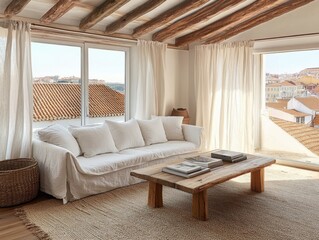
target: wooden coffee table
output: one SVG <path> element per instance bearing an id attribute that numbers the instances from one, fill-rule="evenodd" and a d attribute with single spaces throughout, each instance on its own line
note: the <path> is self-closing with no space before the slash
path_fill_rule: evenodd
<path id="1" fill-rule="evenodd" d="M 264 191 L 264 168 L 276 162 L 276 160 L 272 158 L 253 155 L 247 155 L 247 160 L 236 163 L 226 163 L 222 166 L 214 169 L 210 172 L 191 178 L 187 179 L 174 175 L 162 172 L 162 168 L 167 165 L 172 164 L 172 162 L 169 163 L 156 165 L 132 171 L 130 175 L 149 181 L 148 205 L 153 208 L 158 208 L 163 207 L 162 187 L 165 186 L 178 189 L 192 194 L 192 216 L 200 220 L 207 220 L 208 216 L 208 204 L 207 189 L 221 183 L 236 177 L 247 173 L 251 173 L 251 190 L 259 193 Z M 184 161 L 180 159 L 180 160 L 173 162 L 175 163 Z"/>

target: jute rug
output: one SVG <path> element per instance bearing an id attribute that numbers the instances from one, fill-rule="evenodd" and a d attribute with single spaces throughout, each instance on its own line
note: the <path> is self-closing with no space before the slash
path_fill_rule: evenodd
<path id="1" fill-rule="evenodd" d="M 94 196 L 63 205 L 61 201 L 53 199 L 47 200 L 29 205 L 17 210 L 18 214 L 23 218 L 30 228 L 37 230 L 38 236 L 43 239 L 49 238 L 54 239 L 172 239 L 294 239 L 319 239 L 319 173 L 276 165 L 266 169 L 266 181 L 265 192 L 260 194 L 251 192 L 249 175 L 245 175 L 217 186 L 209 190 L 209 220 L 205 222 L 193 219 L 191 215 L 191 195 L 174 189 L 164 187 L 164 207 L 160 209 L 153 209 L 146 207 L 148 184 L 144 183 L 115 190 L 107 193 Z"/>

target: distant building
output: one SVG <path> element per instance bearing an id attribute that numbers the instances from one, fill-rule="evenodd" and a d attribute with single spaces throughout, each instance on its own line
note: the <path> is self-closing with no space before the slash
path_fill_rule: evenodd
<path id="1" fill-rule="evenodd" d="M 309 91 L 312 95 L 319 96 L 319 86 L 318 85 L 314 85 L 316 86 L 310 90 Z"/>
<path id="2" fill-rule="evenodd" d="M 319 79 L 319 67 L 315 68 L 307 68 L 301 71 L 300 71 L 299 75 L 302 76 L 311 76 L 315 78 Z"/>
<path id="3" fill-rule="evenodd" d="M 299 97 L 293 98 L 288 102 L 287 107 L 289 109 L 294 109 L 301 112 L 311 115 L 312 118 L 311 125 L 317 127 L 319 126 L 319 98 L 315 96 L 310 96 L 308 97 Z"/>
<path id="4" fill-rule="evenodd" d="M 299 123 L 303 124 L 307 124 L 311 123 L 312 119 L 312 115 L 311 114 L 307 114 L 293 109 L 287 109 L 287 103 L 286 101 L 282 101 L 280 102 L 274 102 L 268 103 L 266 104 L 269 116 L 272 117 L 291 122 Z"/>
<path id="5" fill-rule="evenodd" d="M 275 102 L 279 99 L 289 99 L 293 97 L 300 96 L 306 96 L 307 92 L 306 94 L 305 86 L 301 83 L 289 80 L 280 83 L 270 84 L 266 84 L 266 101 L 269 102 Z"/>

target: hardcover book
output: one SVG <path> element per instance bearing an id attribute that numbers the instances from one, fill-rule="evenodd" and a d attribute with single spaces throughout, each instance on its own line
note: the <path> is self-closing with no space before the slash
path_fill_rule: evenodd
<path id="1" fill-rule="evenodd" d="M 171 169 L 167 168 L 169 167 L 165 167 L 161 170 L 164 172 L 175 175 L 180 176 L 186 178 L 190 178 L 206 173 L 210 171 L 210 169 L 209 168 L 201 167 L 200 166 L 200 170 L 193 172 L 188 174 L 177 171 L 175 171 Z"/>
<path id="2" fill-rule="evenodd" d="M 201 170 L 201 166 L 200 166 L 193 164 L 185 162 L 182 162 L 182 163 L 170 165 L 169 165 L 165 168 L 175 171 L 180 172 L 186 174 L 188 174 Z"/>
<path id="3" fill-rule="evenodd" d="M 243 156 L 229 160 L 222 160 L 224 161 L 234 163 L 242 161 L 247 159 L 247 156 L 243 155 L 245 156 Z"/>
<path id="4" fill-rule="evenodd" d="M 221 166 L 223 165 L 223 161 L 221 159 L 213 158 L 205 156 L 199 156 L 195 157 L 187 158 L 185 159 L 192 164 L 198 165 L 203 167 L 212 168 L 216 167 Z"/>
<path id="5" fill-rule="evenodd" d="M 233 151 L 223 150 L 219 150 L 211 152 L 211 157 L 213 158 L 217 158 L 230 161 L 231 160 L 242 157 L 246 156 L 242 153 Z"/>

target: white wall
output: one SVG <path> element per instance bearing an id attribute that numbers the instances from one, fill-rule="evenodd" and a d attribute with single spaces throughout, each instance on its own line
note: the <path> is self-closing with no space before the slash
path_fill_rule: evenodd
<path id="1" fill-rule="evenodd" d="M 173 108 L 178 108 L 180 107 L 189 109 L 189 101 L 188 103 L 189 98 L 188 94 L 189 84 L 189 75 L 188 71 L 189 65 L 189 52 L 186 50 L 182 50 L 168 49 L 167 54 L 167 70 L 166 75 L 168 84 L 166 88 L 167 92 L 166 91 L 168 102 L 166 115 L 170 115 Z"/>
<path id="2" fill-rule="evenodd" d="M 310 157 L 318 157 L 314 154 L 294 138 L 278 126 L 267 117 L 263 116 L 262 118 L 262 122 L 261 137 L 262 135 L 261 144 L 261 149 L 263 150 L 270 151 L 274 151 L 287 152 L 292 153 L 303 154 Z"/>
<path id="3" fill-rule="evenodd" d="M 268 109 L 269 116 L 292 122 L 296 122 L 296 118 L 292 115 L 280 110 L 268 107 L 267 109 Z"/>
<path id="4" fill-rule="evenodd" d="M 300 102 L 298 101 L 294 98 L 292 98 L 292 99 L 288 101 L 287 108 L 290 109 L 295 109 L 300 112 L 302 112 L 308 114 L 315 115 L 315 111 L 312 110 L 307 107 Z"/>
<path id="5" fill-rule="evenodd" d="M 265 23 L 259 25 L 255 27 L 229 39 L 228 41 L 237 41 L 257 39 L 278 37 L 283 36 L 287 36 L 303 34 L 315 33 L 319 33 L 319 16 L 318 12 L 319 8 L 319 1 L 316 0 L 308 4 L 283 15 L 273 19 Z"/>
<path id="6" fill-rule="evenodd" d="M 312 120 L 312 116 L 305 116 L 305 124 L 309 124 Z"/>

